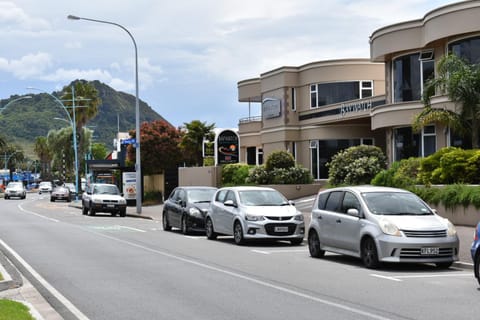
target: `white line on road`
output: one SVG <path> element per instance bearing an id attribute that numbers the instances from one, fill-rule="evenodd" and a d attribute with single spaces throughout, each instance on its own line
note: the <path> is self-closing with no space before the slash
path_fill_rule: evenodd
<path id="1" fill-rule="evenodd" d="M 260 250 L 255 249 L 251 250 L 251 251 L 256 253 L 268 255 L 270 254 L 281 253 L 304 253 L 308 251 L 305 249 L 299 249 L 281 250 Z"/>
<path id="2" fill-rule="evenodd" d="M 49 220 L 55 222 L 59 222 L 59 220 L 47 217 L 31 211 L 24 209 L 20 203 L 18 206 L 18 207 L 20 210 L 26 213 L 28 213 L 44 219 Z"/>
<path id="3" fill-rule="evenodd" d="M 453 277 L 466 277 L 464 276 L 472 277 L 474 273 L 450 273 L 446 274 L 433 274 L 411 275 L 407 275 L 401 276 L 403 275 L 393 276 L 387 276 L 376 274 L 370 274 L 371 276 L 385 279 L 395 281 L 403 281 L 402 279 L 428 278 L 432 278 Z"/>
<path id="4" fill-rule="evenodd" d="M 131 227 L 123 226 L 119 226 L 121 225 L 117 226 L 122 229 L 128 229 L 133 231 L 142 232 L 147 232 L 147 231 L 140 229 Z"/>

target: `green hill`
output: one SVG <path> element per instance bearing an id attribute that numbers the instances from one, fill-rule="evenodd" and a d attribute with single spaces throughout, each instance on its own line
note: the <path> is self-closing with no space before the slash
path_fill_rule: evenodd
<path id="1" fill-rule="evenodd" d="M 49 95 L 45 93 L 29 94 L 32 98 L 14 102 L 0 114 L 0 122 L 1 134 L 8 143 L 15 143 L 23 147 L 27 155 L 33 155 L 32 147 L 35 140 L 38 136 L 47 136 L 49 130 L 58 129 L 67 125 L 64 121 L 53 119 L 56 118 L 67 119 L 64 109 Z M 105 84 L 98 81 L 91 81 L 98 91 L 102 101 L 97 116 L 88 122 L 87 126 L 94 131 L 94 141 L 105 143 L 108 149 L 113 149 L 113 141 L 116 137 L 117 131 L 126 132 L 135 128 L 135 96 L 127 93 L 117 91 Z M 158 120 L 166 120 L 157 113 L 147 104 L 140 100 L 140 122 Z M 11 101 L 20 97 L 16 94 L 0 101 L 1 108 Z M 53 96 L 59 96 L 61 92 L 52 92 Z"/>

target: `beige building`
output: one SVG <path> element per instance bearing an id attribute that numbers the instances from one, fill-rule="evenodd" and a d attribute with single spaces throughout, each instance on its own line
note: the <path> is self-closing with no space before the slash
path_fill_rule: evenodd
<path id="1" fill-rule="evenodd" d="M 439 8 L 428 13 L 421 19 L 388 26 L 375 31 L 370 38 L 371 59 L 348 59 L 316 62 L 297 67 L 283 67 L 261 74 L 259 78 L 245 80 L 238 82 L 238 98 L 240 102 L 261 103 L 261 116 L 239 119 L 240 161 L 251 164 L 259 164 L 274 150 L 289 150 L 299 164 L 310 169 L 315 179 L 328 179 L 328 171 L 325 165 L 335 153 L 350 146 L 361 144 L 371 144 L 382 147 L 391 162 L 412 156 L 426 156 L 445 146 L 468 146 L 469 142 L 456 136 L 447 128 L 432 124 L 418 133 L 412 131 L 411 126 L 414 115 L 423 109 L 421 98 L 424 83 L 435 74 L 436 63 L 449 50 L 473 62 L 480 62 L 480 1 L 466 1 Z M 432 101 L 434 107 L 454 109 L 454 105 L 444 96 L 435 96 Z"/>

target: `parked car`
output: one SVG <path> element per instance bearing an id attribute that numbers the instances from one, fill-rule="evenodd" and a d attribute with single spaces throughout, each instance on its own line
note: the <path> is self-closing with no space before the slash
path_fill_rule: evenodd
<path id="1" fill-rule="evenodd" d="M 64 187 L 68 188 L 69 190 L 71 199 L 72 199 L 76 198 L 77 193 L 76 191 L 76 187 L 74 183 L 64 183 Z"/>
<path id="2" fill-rule="evenodd" d="M 470 249 L 472 258 L 474 263 L 474 274 L 480 286 L 480 222 L 476 225 L 474 236 L 474 240 L 472 244 Z"/>
<path id="3" fill-rule="evenodd" d="M 92 216 L 99 212 L 111 213 L 114 217 L 117 214 L 122 217 L 126 217 L 126 200 L 120 192 L 117 186 L 113 184 L 93 183 L 86 187 L 86 191 L 82 194 L 82 214 L 86 215 L 88 214 Z"/>
<path id="4" fill-rule="evenodd" d="M 448 268 L 458 259 L 459 241 L 454 225 L 447 219 L 441 217 L 422 200 L 414 194 L 405 190 L 393 188 L 369 186 L 356 186 L 335 188 L 319 192 L 313 206 L 308 234 L 308 244 L 311 257 L 323 257 L 326 251 L 349 255 L 361 258 L 366 268 L 378 268 L 381 262 L 414 263 L 435 263 L 438 268 Z"/>
<path id="5" fill-rule="evenodd" d="M 173 190 L 164 204 L 162 213 L 163 229 L 167 231 L 171 230 L 171 227 L 180 228 L 183 234 L 187 234 L 191 231 L 205 231 L 205 217 L 210 205 L 211 200 L 217 188 L 213 187 L 189 186 L 187 187 L 178 187 Z"/>
<path id="6" fill-rule="evenodd" d="M 48 181 L 41 181 L 39 185 L 39 194 L 45 193 L 49 193 L 52 192 L 53 188 L 52 182 Z"/>
<path id="7" fill-rule="evenodd" d="M 9 199 L 13 197 L 24 199 L 26 198 L 26 190 L 22 182 L 9 182 L 5 190 L 5 192 L 4 196 L 5 200 Z"/>
<path id="8" fill-rule="evenodd" d="M 71 200 L 70 190 L 67 187 L 63 186 L 56 186 L 53 190 L 50 195 L 50 200 L 51 202 L 55 202 L 57 200 L 64 200 L 68 202 L 72 201 Z"/>
<path id="9" fill-rule="evenodd" d="M 233 235 L 236 244 L 244 244 L 246 240 L 255 239 L 289 240 L 293 245 L 298 245 L 302 243 L 305 231 L 304 218 L 302 213 L 297 210 L 292 202 L 287 200 L 281 193 L 274 189 L 261 187 L 225 187 L 216 191 L 206 218 L 205 226 L 207 238 L 214 239 L 219 235 Z"/>

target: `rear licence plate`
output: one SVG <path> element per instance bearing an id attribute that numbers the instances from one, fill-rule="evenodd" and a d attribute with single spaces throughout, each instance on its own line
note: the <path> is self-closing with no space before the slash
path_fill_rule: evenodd
<path id="1" fill-rule="evenodd" d="M 437 247 L 423 247 L 425 248 L 421 248 L 421 254 L 424 255 L 438 255 L 439 253 L 439 248 Z"/>
<path id="2" fill-rule="evenodd" d="M 288 227 L 284 226 L 276 226 L 274 229 L 275 232 L 288 232 Z"/>

